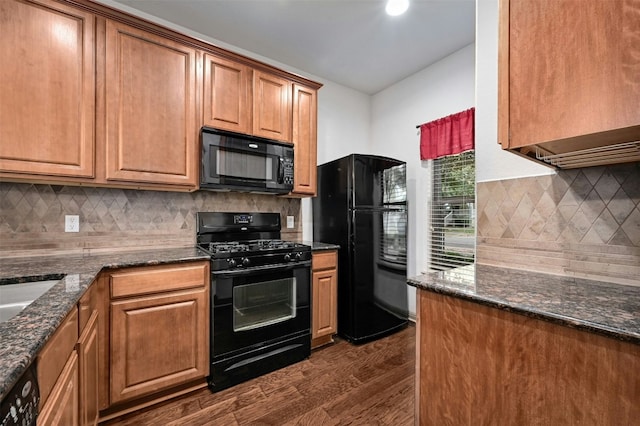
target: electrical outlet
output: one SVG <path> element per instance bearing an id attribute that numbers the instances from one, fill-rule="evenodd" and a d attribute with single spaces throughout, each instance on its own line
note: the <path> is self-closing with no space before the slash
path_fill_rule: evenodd
<path id="1" fill-rule="evenodd" d="M 287 228 L 293 228 L 295 227 L 294 216 L 287 216 L 286 218 L 287 224 Z"/>
<path id="2" fill-rule="evenodd" d="M 79 216 L 77 215 L 65 215 L 65 232 L 79 232 L 80 223 L 79 222 Z"/>

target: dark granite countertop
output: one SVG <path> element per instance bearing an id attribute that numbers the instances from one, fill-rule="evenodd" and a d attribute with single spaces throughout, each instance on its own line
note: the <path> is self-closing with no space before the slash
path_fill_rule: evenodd
<path id="1" fill-rule="evenodd" d="M 597 333 L 621 340 L 640 344 L 640 287 L 615 284 L 605 282 L 481 265 L 471 265 L 444 272 L 429 273 L 407 279 L 408 283 L 417 288 L 464 299 L 516 313 L 549 321 L 574 328 Z"/>
<path id="2" fill-rule="evenodd" d="M 314 251 L 334 250 L 338 250 L 341 246 L 334 244 L 326 243 L 314 241 L 301 241 L 302 244 L 305 244 L 311 246 L 313 252 Z"/>
<path id="3" fill-rule="evenodd" d="M 116 253 L 87 255 L 75 254 L 60 256 L 42 256 L 23 258 L 8 258 L 0 259 L 0 284 L 53 279 L 59 279 L 58 283 L 14 317 L 0 324 L 0 400 L 4 397 L 34 359 L 43 346 L 95 279 L 101 270 L 134 266 L 144 266 L 209 259 L 207 255 L 193 247 L 171 249 L 134 251 L 124 251 Z"/>

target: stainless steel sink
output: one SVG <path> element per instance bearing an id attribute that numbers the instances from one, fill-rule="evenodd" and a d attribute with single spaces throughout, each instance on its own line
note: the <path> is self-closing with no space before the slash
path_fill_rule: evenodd
<path id="1" fill-rule="evenodd" d="M 11 284 L 0 285 L 0 322 L 7 321 L 22 311 L 27 306 L 47 291 L 60 280 L 46 280 L 44 281 L 35 281 Z"/>

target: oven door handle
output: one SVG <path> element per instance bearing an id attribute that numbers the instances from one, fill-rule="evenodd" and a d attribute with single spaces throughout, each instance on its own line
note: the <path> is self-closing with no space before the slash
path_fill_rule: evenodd
<path id="1" fill-rule="evenodd" d="M 309 260 L 283 265 L 281 264 L 269 266 L 263 266 L 251 268 L 239 269 L 234 270 L 230 271 L 211 271 L 212 276 L 221 277 L 234 277 L 253 274 L 253 273 L 260 272 L 287 271 L 300 268 L 307 267 L 311 267 L 311 261 Z"/>

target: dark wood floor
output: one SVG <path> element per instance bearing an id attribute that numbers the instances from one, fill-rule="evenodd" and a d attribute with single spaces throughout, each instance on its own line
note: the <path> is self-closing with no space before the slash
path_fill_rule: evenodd
<path id="1" fill-rule="evenodd" d="M 313 351 L 309 359 L 269 374 L 214 394 L 205 389 L 181 397 L 164 404 L 109 421 L 108 425 L 279 425 L 386 425 L 401 426 L 414 424 L 414 376 L 415 354 L 415 327 L 411 326 L 393 335 L 367 344 L 356 346 L 340 340 L 336 344 Z"/>

